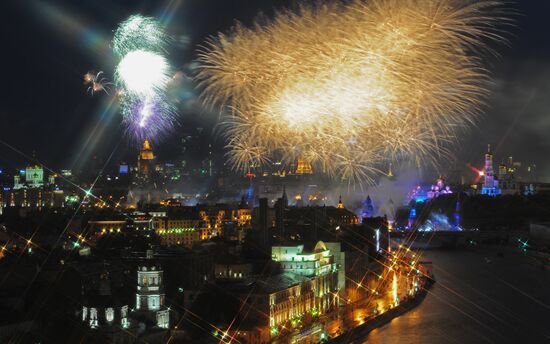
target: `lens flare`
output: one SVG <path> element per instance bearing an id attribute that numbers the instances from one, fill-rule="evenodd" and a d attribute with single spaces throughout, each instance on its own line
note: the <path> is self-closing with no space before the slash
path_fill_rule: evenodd
<path id="1" fill-rule="evenodd" d="M 471 125 L 480 113 L 487 91 L 489 72 L 484 68 L 483 57 L 487 52 L 494 53 L 487 43 L 502 40 L 497 24 L 507 22 L 500 2 L 489 0 L 356 0 L 345 4 L 329 3 L 317 6 L 303 6 L 296 12 L 287 11 L 277 14 L 272 21 L 264 25 L 258 23 L 249 29 L 238 24 L 229 34 L 221 34 L 210 39 L 199 54 L 199 71 L 196 79 L 202 90 L 202 100 L 209 105 L 220 106 L 223 110 L 223 132 L 227 135 L 230 159 L 234 168 L 247 170 L 253 164 L 269 161 L 270 156 L 280 158 L 289 163 L 299 157 L 304 157 L 320 170 L 351 183 L 373 182 L 381 167 L 395 160 L 410 159 L 441 160 L 450 143 L 456 142 L 458 131 Z"/>

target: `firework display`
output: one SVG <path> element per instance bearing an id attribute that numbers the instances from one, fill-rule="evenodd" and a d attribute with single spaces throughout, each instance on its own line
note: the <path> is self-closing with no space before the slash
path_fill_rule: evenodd
<path id="1" fill-rule="evenodd" d="M 492 52 L 486 43 L 502 40 L 495 24 L 500 19 L 500 2 L 487 0 L 357 0 L 351 3 L 302 6 L 297 12 L 280 12 L 270 23 L 249 28 L 238 25 L 228 34 L 221 34 L 209 40 L 199 55 L 200 69 L 197 77 L 205 104 L 223 107 L 223 124 L 228 139 L 229 157 L 234 168 L 245 170 L 252 166 L 277 158 L 289 163 L 300 157 L 307 159 L 319 170 L 350 183 L 371 182 L 381 167 L 391 161 L 405 159 L 440 159 L 449 143 L 455 142 L 458 131 L 474 122 L 487 95 L 488 73 L 483 64 L 483 52 Z"/>
<path id="2" fill-rule="evenodd" d="M 110 90 L 112 83 L 107 80 L 107 78 L 103 77 L 103 71 L 97 73 L 91 72 L 87 72 L 84 76 L 84 84 L 89 86 L 87 92 L 93 96 L 95 93 L 103 91 L 108 95 Z"/>
<path id="3" fill-rule="evenodd" d="M 124 56 L 133 51 L 142 49 L 147 51 L 159 53 L 164 53 L 169 43 L 169 39 L 165 32 L 164 28 L 153 18 L 139 15 L 133 15 L 120 24 L 114 34 L 113 41 L 113 52 L 119 56 Z"/>
<path id="4" fill-rule="evenodd" d="M 119 90 L 123 120 L 132 136 L 140 141 L 144 139 L 158 136 L 171 128 L 175 119 L 174 107 L 166 96 L 167 88 L 172 78 L 172 72 L 169 62 L 164 56 L 169 40 L 164 30 L 155 19 L 138 15 L 134 15 L 120 24 L 114 35 L 113 42 L 113 50 L 120 60 L 116 69 L 115 76 L 116 84 Z"/>

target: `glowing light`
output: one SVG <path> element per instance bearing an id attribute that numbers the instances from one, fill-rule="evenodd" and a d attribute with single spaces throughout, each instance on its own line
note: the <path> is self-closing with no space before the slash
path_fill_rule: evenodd
<path id="1" fill-rule="evenodd" d="M 170 78 L 169 73 L 169 65 L 166 59 L 162 56 L 152 52 L 141 50 L 137 50 L 128 53 L 120 62 L 117 68 L 116 75 L 117 79 L 122 85 L 126 91 L 133 93 L 138 96 L 150 96 L 165 88 Z"/>
<path id="2" fill-rule="evenodd" d="M 173 79 L 174 74 L 165 55 L 170 40 L 162 26 L 154 18 L 137 15 L 133 15 L 119 25 L 115 33 L 112 43 L 114 52 L 120 59 L 115 74 L 115 80 L 118 88 L 117 95 L 120 100 L 123 122 L 132 136 L 138 142 L 142 142 L 144 138 L 156 138 L 172 130 L 176 114 L 173 102 L 168 98 L 169 84 Z"/>
<path id="3" fill-rule="evenodd" d="M 411 0 L 357 0 L 344 5 L 337 1 L 315 7 L 302 6 L 297 13 L 287 12 L 279 13 L 272 22 L 262 27 L 259 23 L 250 30 L 238 24 L 228 35 L 220 34 L 210 40 L 199 56 L 200 67 L 197 79 L 203 90 L 203 102 L 229 110 L 223 124 L 233 168 L 246 171 L 254 164 L 275 160 L 290 164 L 300 157 L 306 158 L 320 171 L 349 182 L 370 182 L 390 160 L 419 158 L 440 160 L 447 144 L 456 140 L 456 129 L 468 127 L 476 117 L 487 91 L 485 87 L 488 76 L 478 53 L 486 49 L 484 42 L 499 39 L 496 23 L 502 19 L 488 13 L 499 13 L 499 1 Z"/>
<path id="4" fill-rule="evenodd" d="M 399 303 L 398 290 L 398 284 L 397 277 L 396 273 L 393 274 L 392 287 L 392 292 L 393 302 L 396 307 Z"/>

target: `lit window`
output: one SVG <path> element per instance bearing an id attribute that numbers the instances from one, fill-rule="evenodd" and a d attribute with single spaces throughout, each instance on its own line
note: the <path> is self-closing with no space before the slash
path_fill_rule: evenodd
<path id="1" fill-rule="evenodd" d="M 91 308 L 90 311 L 90 321 L 89 323 L 92 328 L 96 328 L 98 326 L 97 309 L 95 308 Z"/>
<path id="2" fill-rule="evenodd" d="M 112 308 L 107 308 L 105 312 L 106 321 L 111 322 L 114 320 L 114 309 Z"/>

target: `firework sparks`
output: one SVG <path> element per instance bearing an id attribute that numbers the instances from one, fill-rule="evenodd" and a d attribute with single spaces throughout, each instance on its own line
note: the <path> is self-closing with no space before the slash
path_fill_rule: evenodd
<path id="1" fill-rule="evenodd" d="M 132 137 L 139 141 L 149 138 L 160 138 L 170 132 L 176 119 L 176 113 L 174 108 L 169 101 L 162 97 L 158 96 L 153 97 L 137 98 L 130 98 L 126 97 L 121 101 L 122 109 L 123 121 Z"/>
<path id="2" fill-rule="evenodd" d="M 118 56 L 122 57 L 135 50 L 143 50 L 160 53 L 164 53 L 169 43 L 169 39 L 164 29 L 154 18 L 137 15 L 131 15 L 128 19 L 121 23 L 115 32 L 113 40 L 113 50 Z"/>
<path id="3" fill-rule="evenodd" d="M 203 90 L 204 103 L 223 106 L 229 114 L 224 121 L 225 132 L 229 139 L 230 157 L 235 168 L 246 169 L 251 163 L 268 161 L 267 156 L 278 155 L 289 162 L 299 156 L 306 157 L 315 165 L 332 175 L 352 183 L 370 182 L 379 172 L 377 167 L 391 160 L 407 158 L 440 157 L 445 151 L 445 145 L 456 140 L 457 129 L 468 127 L 476 118 L 487 94 L 488 73 L 478 52 L 490 50 L 483 42 L 501 39 L 495 26 L 500 17 L 487 15 L 501 12 L 500 2 L 488 0 L 477 1 L 463 0 L 357 0 L 348 4 L 330 4 L 314 7 L 302 6 L 297 13 L 287 12 L 278 14 L 271 23 L 249 29 L 237 25 L 229 35 L 220 34 L 210 40 L 199 56 L 200 67 L 197 79 Z"/>
<path id="4" fill-rule="evenodd" d="M 115 73 L 115 78 L 122 109 L 123 121 L 134 138 L 141 140 L 148 138 L 161 136 L 172 128 L 175 118 L 175 112 L 173 106 L 166 96 L 167 88 L 172 80 L 173 72 L 168 61 L 164 56 L 169 40 L 163 28 L 154 18 L 137 15 L 133 15 L 120 24 L 114 35 L 113 42 L 113 50 L 120 60 Z"/>
<path id="5" fill-rule="evenodd" d="M 136 50 L 129 53 L 123 57 L 117 67 L 116 74 L 117 83 L 129 94 L 133 94 L 139 97 L 148 97 L 163 91 L 171 78 L 169 69 L 169 65 L 166 59 L 161 55 L 147 51 L 141 50 Z"/>
<path id="6" fill-rule="evenodd" d="M 102 76 L 104 71 L 101 71 L 96 74 L 92 72 L 87 72 L 84 76 L 84 84 L 89 86 L 87 92 L 93 96 L 95 93 L 103 91 L 107 94 L 109 94 L 111 84 L 106 78 Z"/>

